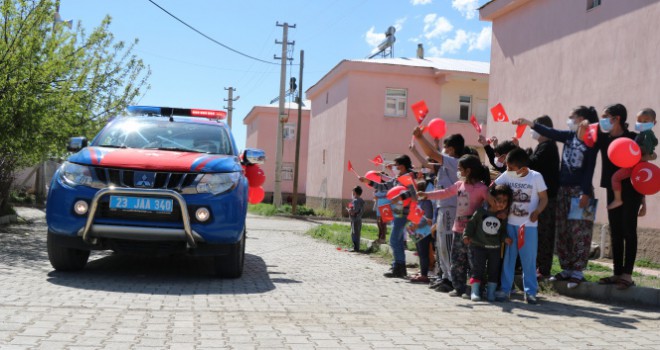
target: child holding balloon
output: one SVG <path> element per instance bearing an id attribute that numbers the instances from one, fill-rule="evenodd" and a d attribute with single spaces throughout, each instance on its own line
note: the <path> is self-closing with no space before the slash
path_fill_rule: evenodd
<path id="1" fill-rule="evenodd" d="M 454 290 L 448 295 L 469 298 L 471 297 L 466 292 L 467 275 L 469 268 L 468 246 L 464 244 L 462 237 L 467 223 L 477 208 L 481 206 L 488 197 L 488 190 L 487 185 L 491 181 L 487 170 L 482 164 L 478 157 L 471 155 L 464 155 L 458 161 L 458 175 L 459 180 L 452 185 L 445 189 L 418 193 L 418 198 L 423 199 L 439 200 L 451 197 L 457 197 L 456 217 L 452 229 L 454 233 L 450 259 L 452 283 Z"/>
<path id="2" fill-rule="evenodd" d="M 635 126 L 635 130 L 639 132 L 634 141 L 639 145 L 641 152 L 641 161 L 647 161 L 656 159 L 657 155 L 653 151 L 658 144 L 658 140 L 652 130 L 656 123 L 656 114 L 654 110 L 650 108 L 644 108 L 637 115 L 637 120 Z M 615 172 L 612 178 L 612 190 L 614 195 L 614 199 L 607 207 L 608 211 L 617 208 L 623 205 L 622 194 L 622 187 L 621 182 L 625 179 L 630 178 L 633 167 L 628 168 L 621 168 Z"/>

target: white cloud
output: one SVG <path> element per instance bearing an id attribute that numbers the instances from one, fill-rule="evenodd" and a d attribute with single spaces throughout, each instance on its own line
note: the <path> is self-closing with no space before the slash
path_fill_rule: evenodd
<path id="1" fill-rule="evenodd" d="M 489 48 L 491 44 L 492 27 L 485 27 L 479 32 L 466 32 L 465 30 L 461 29 L 456 30 L 454 37 L 444 40 L 439 47 L 436 46 L 431 43 L 429 48 L 427 51 L 430 57 L 431 56 L 439 57 L 448 54 L 455 54 L 467 46 L 467 51 L 480 50 L 485 50 Z"/>
<path id="2" fill-rule="evenodd" d="M 418 5 L 424 5 L 431 4 L 432 2 L 432 0 L 410 0 L 411 4 L 415 6 Z"/>
<path id="3" fill-rule="evenodd" d="M 471 19 L 477 16 L 478 0 L 452 0 L 452 7 L 459 11 L 466 19 Z"/>
<path id="4" fill-rule="evenodd" d="M 450 32 L 453 28 L 453 25 L 444 17 L 438 17 L 436 13 L 432 13 L 425 16 L 423 21 L 424 23 L 424 37 L 427 39 L 432 39 L 438 37 Z"/>
<path id="5" fill-rule="evenodd" d="M 443 55 L 447 53 L 456 53 L 469 41 L 469 37 L 468 33 L 461 29 L 457 30 L 454 38 L 445 40 L 441 45 L 439 53 Z"/>
<path id="6" fill-rule="evenodd" d="M 395 22 L 394 26 L 396 29 L 398 34 L 403 28 L 403 24 L 406 22 L 407 18 L 408 17 L 404 17 L 402 18 L 396 19 Z"/>
<path id="7" fill-rule="evenodd" d="M 376 52 L 379 44 L 384 41 L 385 37 L 385 33 L 379 33 L 375 32 L 375 28 L 373 25 L 367 32 L 365 35 L 365 40 L 367 43 L 372 49 L 372 53 Z"/>
<path id="8" fill-rule="evenodd" d="M 471 33 L 470 42 L 468 49 L 468 51 L 477 50 L 484 50 L 490 47 L 491 43 L 492 31 L 492 27 L 484 27 L 479 34 Z"/>

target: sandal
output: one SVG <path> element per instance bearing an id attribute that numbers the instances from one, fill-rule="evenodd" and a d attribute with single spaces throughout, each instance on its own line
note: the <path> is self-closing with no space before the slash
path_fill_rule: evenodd
<path id="1" fill-rule="evenodd" d="M 616 283 L 616 289 L 621 290 L 625 290 L 629 288 L 630 287 L 635 286 L 635 282 L 634 281 L 630 281 L 623 279 L 619 279 Z"/>
<path id="2" fill-rule="evenodd" d="M 603 285 L 612 284 L 616 284 L 621 280 L 619 277 L 615 276 L 608 276 L 610 277 L 605 277 L 600 279 L 598 282 L 599 284 Z"/>

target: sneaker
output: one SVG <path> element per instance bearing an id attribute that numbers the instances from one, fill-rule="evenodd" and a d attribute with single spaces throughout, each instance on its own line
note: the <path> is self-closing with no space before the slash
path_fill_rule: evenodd
<path id="1" fill-rule="evenodd" d="M 510 294 L 506 292 L 499 290 L 501 291 L 497 291 L 495 295 L 495 301 L 501 302 L 508 301 L 510 297 Z"/>
<path id="2" fill-rule="evenodd" d="M 430 281 L 428 277 L 420 274 L 421 275 L 417 275 L 411 278 L 410 277 L 410 282 L 413 283 L 429 283 Z"/>
<path id="3" fill-rule="evenodd" d="M 470 300 L 471 299 L 471 295 L 467 293 L 463 293 L 461 297 L 462 297 L 462 299 Z"/>
<path id="4" fill-rule="evenodd" d="M 450 296 L 453 297 L 461 297 L 465 294 L 464 291 L 453 290 L 447 294 Z"/>
<path id="5" fill-rule="evenodd" d="M 434 289 L 438 292 L 447 293 L 448 293 L 455 289 L 453 287 L 451 283 L 452 282 L 447 281 L 442 283 Z"/>
<path id="6" fill-rule="evenodd" d="M 571 278 L 568 280 L 567 287 L 569 289 L 573 289 L 578 287 L 581 281 L 580 279 L 576 278 Z"/>
<path id="7" fill-rule="evenodd" d="M 549 278 L 549 281 L 553 282 L 558 281 L 566 281 L 570 278 L 566 276 L 561 272 L 560 272 Z"/>
<path id="8" fill-rule="evenodd" d="M 528 304 L 535 305 L 538 303 L 537 298 L 537 297 L 530 294 L 526 294 L 526 301 Z"/>

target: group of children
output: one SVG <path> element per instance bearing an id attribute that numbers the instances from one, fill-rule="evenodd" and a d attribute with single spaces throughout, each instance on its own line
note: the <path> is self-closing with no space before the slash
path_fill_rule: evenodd
<path id="1" fill-rule="evenodd" d="M 484 297 L 489 301 L 509 300 L 518 259 L 522 268 L 525 299 L 530 304 L 537 303 L 538 280 L 537 271 L 538 219 L 548 204 L 548 188 L 542 174 L 529 168 L 530 154 L 509 141 L 502 143 L 491 161 L 499 174 L 492 183 L 489 169 L 483 165 L 477 153 L 464 146 L 462 135 L 452 135 L 445 139 L 443 152 L 423 137 L 420 127 L 412 133 L 428 158 L 421 157 L 413 143 L 409 149 L 421 161 L 424 171 L 413 172 L 411 159 L 405 155 L 396 158 L 393 164 L 398 172 L 394 177 L 383 174 L 380 183 L 360 176 L 359 180 L 375 190 L 377 214 L 389 208 L 394 215 L 390 244 L 393 250 L 394 262 L 385 277 L 406 277 L 404 229 L 406 225 L 417 244 L 420 260 L 421 273 L 411 278 L 411 282 L 430 282 L 428 275 L 428 248 L 431 242 L 431 224 L 435 233 L 436 260 L 440 271 L 431 288 L 478 302 Z M 643 137 L 645 160 L 653 155 L 653 145 L 658 143 L 651 130 L 655 122 L 655 114 L 648 111 L 638 114 L 637 129 Z M 347 208 L 351 219 L 354 250 L 359 250 L 359 235 L 364 202 L 361 198 L 362 188 L 358 186 L 353 189 L 353 199 Z M 424 217 L 416 222 L 409 221 L 411 199 L 424 211 Z M 416 184 L 401 182 L 401 175 L 415 174 Z M 407 189 L 389 197 L 387 192 L 397 186 L 403 186 Z M 623 171 L 613 182 L 630 175 L 630 170 Z M 620 205 L 617 198 L 611 205 Z M 379 224 L 384 220 L 379 214 Z"/>

